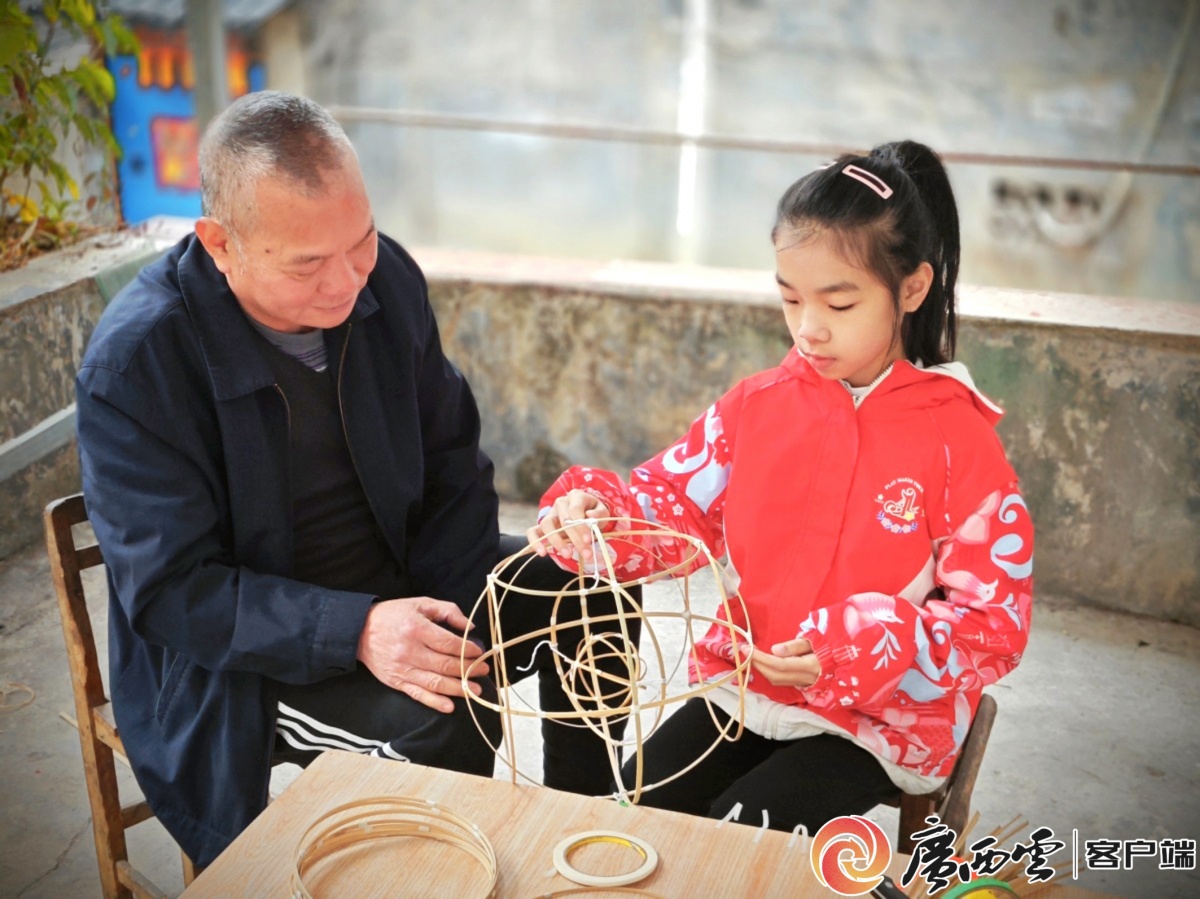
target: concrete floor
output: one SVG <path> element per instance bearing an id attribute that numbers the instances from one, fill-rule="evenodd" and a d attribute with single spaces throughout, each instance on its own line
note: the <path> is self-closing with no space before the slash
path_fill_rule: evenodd
<path id="1" fill-rule="evenodd" d="M 976 833 L 982 836 L 1019 815 L 1033 826 L 1049 826 L 1070 845 L 1073 827 L 1081 839 L 1200 839 L 1200 631 L 1181 625 L 1100 611 L 1051 596 L 1038 596 L 1032 637 L 1022 667 L 991 689 L 1000 711 L 973 798 L 982 817 Z M 0 686 L 7 691 L 0 714 L 0 788 L 4 812 L 0 825 L 0 897 L 84 897 L 100 895 L 77 733 L 62 717 L 74 712 L 62 637 L 44 550 L 36 544 L 0 564 Z M 1200 871 L 1160 871 L 1154 858 L 1138 860 L 1131 872 L 1084 871 L 1079 883 L 1096 890 L 1122 896 L 1189 897 L 1200 895 Z M 129 832 L 133 860 L 166 890 L 182 889 L 177 848 L 153 820 Z M 524 728 L 517 733 L 518 767 L 536 777 L 537 730 Z M 501 525 L 509 532 L 521 532 L 534 515 L 529 506 L 505 505 Z M 680 596 L 676 585 L 662 585 L 646 602 L 669 607 Z M 286 765 L 276 770 L 275 791 L 283 790 L 299 770 Z M 878 810 L 870 815 L 894 834 L 895 811 Z M 692 602 L 707 602 L 704 584 L 696 586 Z M 96 594 L 93 613 L 102 619 L 105 600 Z M 126 788 L 135 788 L 127 770 L 121 769 Z M 664 642 L 678 646 L 681 634 Z"/>

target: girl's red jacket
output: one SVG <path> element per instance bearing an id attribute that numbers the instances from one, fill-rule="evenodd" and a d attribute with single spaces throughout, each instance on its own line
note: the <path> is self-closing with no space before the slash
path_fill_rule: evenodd
<path id="1" fill-rule="evenodd" d="M 752 673 L 749 689 L 785 706 L 803 707 L 892 764 L 929 778 L 949 775 L 983 689 L 1017 666 L 1027 641 L 1030 621 L 1033 528 L 1028 511 L 994 428 L 1001 411 L 976 390 L 961 363 L 924 369 L 899 361 L 858 405 L 843 384 L 822 378 L 793 350 L 781 365 L 740 382 L 700 417 L 679 441 L 633 471 L 630 484 L 608 471 L 575 466 L 560 477 L 542 499 L 543 515 L 557 497 L 576 487 L 600 497 L 616 517 L 644 518 L 701 539 L 716 557 L 725 556 L 746 608 L 755 648 L 769 653 L 774 644 L 800 637 L 809 640 L 821 664 L 820 678 L 807 688 L 774 685 Z M 614 543 L 620 575 L 635 579 L 677 562 L 689 551 L 682 541 L 657 541 L 653 548 Z M 715 625 L 698 644 L 691 671 L 693 683 L 729 673 L 733 654 L 727 631 Z"/>

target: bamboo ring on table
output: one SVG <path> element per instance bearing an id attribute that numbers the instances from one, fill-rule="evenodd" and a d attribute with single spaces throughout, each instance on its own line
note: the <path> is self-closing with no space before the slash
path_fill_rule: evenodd
<path id="1" fill-rule="evenodd" d="M 722 742 L 740 738 L 744 719 L 744 701 L 753 644 L 745 604 L 735 591 L 731 597 L 724 588 L 724 572 L 702 540 L 645 520 L 606 518 L 567 523 L 555 533 L 583 524 L 591 528 L 596 561 L 588 565 L 578 560 L 575 578 L 559 592 L 521 587 L 521 572 L 538 556 L 531 545 L 498 563 L 469 617 L 478 622 L 485 607 L 493 645 L 481 655 L 468 660 L 465 637 L 461 654 L 463 693 L 479 732 L 510 769 L 513 781 L 538 782 L 520 770 L 516 761 L 514 717 L 536 718 L 590 730 L 605 743 L 618 797 L 636 804 L 643 793 L 690 772 Z M 686 767 L 652 784 L 643 783 L 643 745 L 664 719 L 665 709 L 697 696 L 704 699 L 715 726 L 714 742 Z M 535 655 L 545 643 L 572 709 L 547 713 L 522 699 L 512 686 L 505 654 L 533 645 Z M 677 695 L 669 695 L 668 684 L 682 665 L 698 659 L 694 623 L 709 626 L 704 639 L 727 659 L 730 669 Z M 548 627 L 506 639 L 501 629 L 501 605 L 534 596 L 554 598 Z M 629 593 L 630 588 L 677 577 L 682 598 L 680 611 L 648 611 Z M 706 615 L 692 609 L 690 580 L 708 570 L 719 598 L 715 614 Z M 646 577 L 623 576 L 616 566 L 619 551 L 632 549 L 633 553 L 654 561 L 657 571 Z M 663 642 L 654 629 L 664 623 L 682 626 L 682 653 L 672 668 L 663 658 Z M 736 690 L 737 710 L 720 724 L 710 693 L 727 686 Z M 496 702 L 475 695 L 468 683 L 487 663 L 497 688 Z M 500 713 L 504 739 L 493 744 L 479 720 L 477 706 Z M 617 609 L 611 613 L 588 615 L 588 599 L 592 594 L 612 591 Z M 581 629 L 583 633 L 572 658 L 559 649 L 561 632 Z M 635 783 L 626 786 L 621 777 L 622 749 L 632 750 Z M 645 657 L 630 632 L 634 619 L 641 623 L 643 643 L 648 643 Z M 614 724 L 629 721 L 632 739 L 615 736 Z M 565 603 L 579 603 L 573 614 Z"/>
<path id="2" fill-rule="evenodd" d="M 449 809 L 432 801 L 405 797 L 381 797 L 367 798 L 337 806 L 316 819 L 303 834 L 297 846 L 291 881 L 291 899 L 314 899 L 303 880 L 314 865 L 329 856 L 355 845 L 400 837 L 428 838 L 448 844 L 469 854 L 480 864 L 487 879 L 486 892 L 480 893 L 480 899 L 490 899 L 494 896 L 498 875 L 497 861 L 493 847 L 478 826 Z"/>

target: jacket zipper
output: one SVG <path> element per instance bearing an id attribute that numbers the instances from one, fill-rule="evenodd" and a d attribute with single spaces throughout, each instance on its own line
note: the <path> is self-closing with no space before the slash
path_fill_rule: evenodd
<path id="1" fill-rule="evenodd" d="M 779 733 L 779 722 L 785 708 L 784 704 L 774 700 L 768 700 L 766 711 L 761 722 L 761 731 L 756 731 L 769 739 L 777 740 L 784 739 Z"/>
<path id="2" fill-rule="evenodd" d="M 270 788 L 272 765 L 271 761 L 275 739 L 277 715 L 278 711 L 276 694 L 276 700 L 272 702 L 269 717 L 271 722 L 270 729 L 270 737 L 267 742 L 264 764 L 264 768 L 266 772 L 260 796 L 261 807 L 265 809 L 270 801 Z M 290 444 L 291 428 L 290 405 L 279 383 L 275 382 L 272 386 L 279 395 L 283 403 L 285 411 L 287 435 L 287 452 L 289 460 L 288 473 L 289 485 L 288 489 L 290 497 L 290 462 L 291 448 Z M 287 508 L 288 528 L 289 532 L 294 531 L 294 525 L 292 504 L 288 501 Z"/>
<path id="3" fill-rule="evenodd" d="M 289 461 L 288 472 L 288 488 L 290 496 L 290 483 L 291 479 L 290 468 L 291 444 L 290 446 L 291 424 L 290 405 L 287 400 L 286 395 L 277 381 L 273 386 L 280 396 L 285 409 L 287 436 L 287 453 Z M 293 510 L 290 503 L 288 503 L 287 514 L 289 531 L 294 530 Z"/>
<path id="4" fill-rule="evenodd" d="M 342 391 L 344 368 L 353 322 L 348 321 L 345 336 L 339 358 L 336 388 L 339 416 L 342 426 L 344 438 L 354 471 L 362 488 L 369 507 L 377 523 L 380 519 L 373 506 L 362 477 L 351 441 L 346 421 Z"/>
<path id="5" fill-rule="evenodd" d="M 284 404 L 287 423 L 288 435 L 290 440 L 291 423 L 290 410 L 290 406 L 282 389 L 277 382 L 272 386 L 279 394 Z"/>

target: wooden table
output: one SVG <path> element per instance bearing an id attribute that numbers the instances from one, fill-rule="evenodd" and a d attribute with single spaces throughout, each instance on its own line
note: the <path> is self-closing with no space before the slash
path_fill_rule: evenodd
<path id="1" fill-rule="evenodd" d="M 297 844 L 308 826 L 327 810 L 352 800 L 381 795 L 415 797 L 435 801 L 478 825 L 494 847 L 499 869 L 496 897 L 539 897 L 576 886 L 554 870 L 553 849 L 562 839 L 588 830 L 614 830 L 644 839 L 659 853 L 659 866 L 653 874 L 632 886 L 670 897 L 825 897 L 831 895 L 816 879 L 809 861 L 809 840 L 784 833 L 641 807 L 622 806 L 615 802 L 342 752 L 328 752 L 317 759 L 185 892 L 184 897 L 286 896 Z M 460 850 L 428 839 L 399 838 L 364 849 L 354 847 L 316 867 L 306 882 L 314 897 L 402 897 L 478 896 L 485 879 L 478 862 Z M 580 853 L 595 851 L 593 856 L 572 855 L 573 864 L 597 874 L 635 869 L 639 861 L 630 850 L 607 845 L 581 848 Z M 907 858 L 895 857 L 888 873 L 898 880 Z"/>
<path id="2" fill-rule="evenodd" d="M 834 895 L 819 883 L 810 866 L 809 840 L 781 832 L 574 795 L 553 790 L 342 752 L 327 752 L 306 769 L 184 893 L 184 897 L 287 897 L 297 844 L 312 823 L 331 808 L 359 799 L 381 796 L 416 798 L 436 802 L 479 826 L 494 848 L 499 872 L 496 893 L 498 899 L 545 897 L 577 887 L 554 870 L 553 849 L 563 839 L 586 831 L 611 829 L 646 840 L 660 855 L 657 871 L 632 886 L 671 899 L 690 897 L 807 899 Z M 461 850 L 426 838 L 397 838 L 370 846 L 355 846 L 317 865 L 305 882 L 316 898 L 481 897 L 486 879 L 478 862 Z M 605 845 L 584 847 L 571 858 L 578 868 L 603 875 L 637 868 L 640 861 L 629 849 Z M 1100 895 L 1067 882 L 1052 885 L 1038 896 L 1056 899 L 1083 899 Z M 909 857 L 896 854 L 887 872 L 898 883 Z"/>

